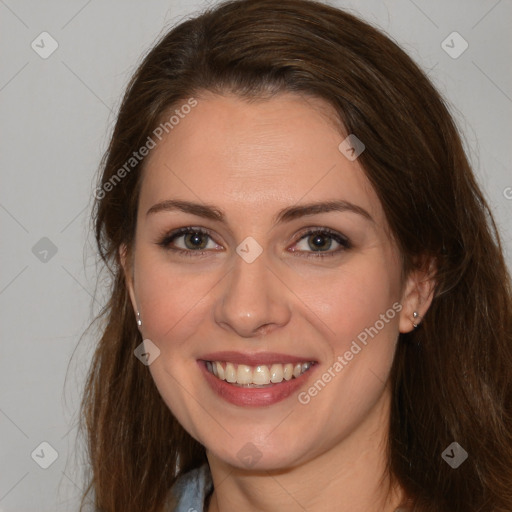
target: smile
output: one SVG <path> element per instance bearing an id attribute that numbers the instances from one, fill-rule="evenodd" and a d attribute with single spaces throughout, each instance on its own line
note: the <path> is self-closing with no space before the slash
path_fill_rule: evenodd
<path id="1" fill-rule="evenodd" d="M 314 362 L 308 361 L 296 363 L 274 363 L 269 365 L 265 364 L 260 364 L 252 366 L 221 361 L 205 361 L 207 371 L 219 379 L 233 385 L 251 388 L 263 388 L 272 386 L 299 377 L 310 369 Z"/>

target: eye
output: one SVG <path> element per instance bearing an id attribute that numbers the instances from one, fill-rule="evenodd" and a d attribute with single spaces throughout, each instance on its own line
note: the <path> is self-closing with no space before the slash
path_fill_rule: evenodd
<path id="1" fill-rule="evenodd" d="M 167 249 L 189 255 L 194 252 L 202 254 L 202 251 L 223 248 L 214 242 L 209 233 L 209 232 L 201 228 L 191 227 L 185 227 L 174 231 L 164 236 L 157 244 Z"/>
<path id="2" fill-rule="evenodd" d="M 342 235 L 334 231 L 324 228 L 320 229 L 311 229 L 304 233 L 302 235 L 298 241 L 290 250 L 292 252 L 298 252 L 313 253 L 310 255 L 316 257 L 333 256 L 350 248 L 351 248 L 350 241 Z"/>
<path id="3" fill-rule="evenodd" d="M 188 256 L 198 255 L 204 255 L 207 251 L 223 249 L 224 248 L 215 242 L 208 231 L 202 228 L 196 227 L 185 227 L 173 231 L 162 237 L 156 244 L 168 250 Z M 319 257 L 334 256 L 352 247 L 350 241 L 341 234 L 326 228 L 320 229 L 311 229 L 301 235 L 298 241 L 289 251 L 303 254 L 308 256 Z"/>

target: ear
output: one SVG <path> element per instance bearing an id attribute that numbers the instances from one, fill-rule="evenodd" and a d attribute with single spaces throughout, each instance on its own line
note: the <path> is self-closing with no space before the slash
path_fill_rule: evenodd
<path id="1" fill-rule="evenodd" d="M 127 288 L 135 315 L 137 315 L 138 309 L 137 303 L 135 297 L 133 278 L 133 265 L 132 258 L 128 255 L 128 250 L 125 244 L 121 244 L 119 248 L 119 258 L 121 266 L 122 266 L 126 284 Z"/>
<path id="2" fill-rule="evenodd" d="M 416 269 L 411 271 L 405 281 L 401 298 L 402 310 L 400 311 L 399 330 L 402 334 L 410 332 L 414 329 L 414 324 L 419 325 L 427 312 L 432 302 L 435 288 L 435 265 L 433 260 L 428 265 L 428 269 Z M 415 317 L 415 311 L 419 316 Z"/>

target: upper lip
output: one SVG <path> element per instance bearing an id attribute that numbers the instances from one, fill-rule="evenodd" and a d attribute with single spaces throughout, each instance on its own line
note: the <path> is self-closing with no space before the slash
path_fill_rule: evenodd
<path id="1" fill-rule="evenodd" d="M 237 364 L 244 364 L 250 366 L 263 365 L 267 365 L 275 363 L 282 364 L 293 363 L 316 362 L 314 359 L 306 356 L 297 356 L 286 354 L 269 352 L 253 353 L 245 353 L 233 351 L 221 351 L 203 355 L 199 360 L 210 361 L 229 362 Z"/>

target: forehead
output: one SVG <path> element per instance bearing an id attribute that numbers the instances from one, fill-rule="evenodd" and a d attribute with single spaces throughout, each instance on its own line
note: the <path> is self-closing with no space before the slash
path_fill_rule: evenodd
<path id="1" fill-rule="evenodd" d="M 184 114 L 146 159 L 140 199 L 140 211 L 146 211 L 154 203 L 172 198 L 217 204 L 227 211 L 231 208 L 260 215 L 265 211 L 273 211 L 296 203 L 342 199 L 350 201 L 366 209 L 377 222 L 382 218 L 381 204 L 357 160 L 351 162 L 337 148 L 345 137 L 331 107 L 323 100 L 286 93 L 269 99 L 250 102 L 235 96 L 205 95 L 197 98 L 197 104 L 188 114 Z"/>

